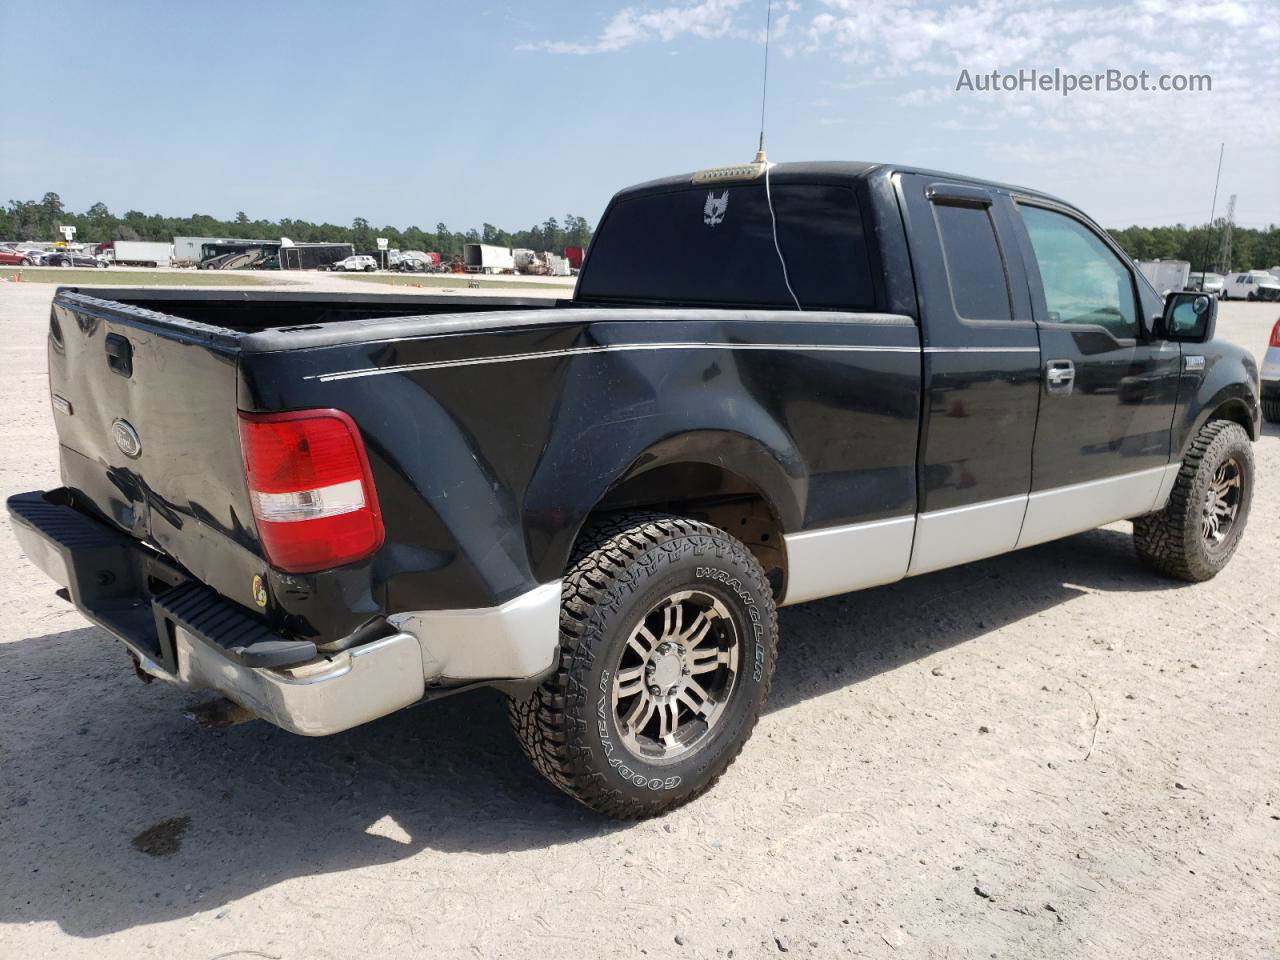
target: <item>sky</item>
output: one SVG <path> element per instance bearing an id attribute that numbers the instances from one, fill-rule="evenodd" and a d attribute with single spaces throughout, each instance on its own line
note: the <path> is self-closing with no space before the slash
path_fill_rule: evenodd
<path id="1" fill-rule="evenodd" d="M 462 229 L 488 222 L 510 230 L 573 212 L 595 223 L 612 193 L 633 182 L 753 158 L 758 130 L 766 0 L 691 0 L 506 3 L 481 0 L 382 0 L 375 4 L 282 0 L 235 5 L 174 2 L 6 2 L 0 9 L 0 73 L 7 91 L 0 104 L 0 202 L 57 192 L 74 211 L 102 200 L 112 211 L 299 219 Z M 1218 211 L 1237 193 L 1237 224 L 1260 227 L 1280 222 L 1280 7 L 1278 0 L 1146 0 L 1131 4 L 985 0 L 945 5 L 917 0 L 774 0 L 766 145 L 772 161 L 850 159 L 917 165 L 1035 187 L 1073 201 L 1108 227 L 1206 222 L 1221 141 L 1226 144 Z M 986 92 L 956 89 L 961 76 L 1022 69 L 1091 73 L 1105 71 L 1210 74 L 1210 92 Z"/>

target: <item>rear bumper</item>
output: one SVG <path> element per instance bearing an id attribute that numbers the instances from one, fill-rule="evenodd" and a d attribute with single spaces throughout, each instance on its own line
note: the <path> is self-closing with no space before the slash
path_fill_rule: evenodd
<path id="1" fill-rule="evenodd" d="M 70 506 L 65 490 L 10 496 L 7 505 L 16 537 L 29 559 L 67 592 L 79 610 L 126 645 L 143 673 L 187 689 L 215 691 L 273 724 L 300 735 L 317 736 L 339 732 L 403 708 L 423 698 L 426 688 L 421 645 L 412 634 L 399 632 L 344 651 L 321 655 L 312 643 L 278 636 L 259 618 L 194 580 L 165 557 Z"/>

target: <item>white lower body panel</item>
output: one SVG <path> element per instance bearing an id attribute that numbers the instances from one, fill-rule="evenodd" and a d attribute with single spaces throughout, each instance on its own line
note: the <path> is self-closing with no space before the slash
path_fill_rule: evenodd
<path id="1" fill-rule="evenodd" d="M 394 614 L 387 618 L 396 628 L 415 637 L 421 646 L 423 672 L 427 681 L 460 681 L 523 679 L 533 677 L 548 670 L 558 657 L 561 584 L 557 581 L 542 585 L 499 606 L 490 608 L 418 611 Z"/>
<path id="2" fill-rule="evenodd" d="M 788 570 L 787 587 L 782 606 L 898 581 L 905 576 L 910 558 L 916 517 L 908 516 L 786 535 L 785 540 Z"/>
<path id="3" fill-rule="evenodd" d="M 919 518 L 908 574 L 913 576 L 1012 551 L 1016 547 L 1027 503 L 1027 497 L 1023 495 L 921 514 Z"/>
<path id="4" fill-rule="evenodd" d="M 789 605 L 875 586 L 1028 547 L 1164 508 L 1182 464 L 1177 463 L 1089 482 L 906 517 L 815 530 L 785 536 L 788 570 L 786 592 L 781 605 Z"/>
<path id="5" fill-rule="evenodd" d="M 1181 463 L 1033 493 L 1029 496 L 1022 530 L 1017 542 L 1017 547 L 1027 547 L 1096 528 L 1105 524 L 1142 515 L 1164 506 Z"/>

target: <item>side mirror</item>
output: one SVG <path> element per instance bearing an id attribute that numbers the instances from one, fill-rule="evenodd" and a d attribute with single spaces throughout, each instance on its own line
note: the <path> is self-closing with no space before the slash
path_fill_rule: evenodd
<path id="1" fill-rule="evenodd" d="M 1204 343 L 1213 337 L 1216 325 L 1217 301 L 1214 297 L 1204 293 L 1191 291 L 1170 292 L 1166 298 L 1161 323 L 1161 333 L 1164 339 L 1175 342 Z"/>

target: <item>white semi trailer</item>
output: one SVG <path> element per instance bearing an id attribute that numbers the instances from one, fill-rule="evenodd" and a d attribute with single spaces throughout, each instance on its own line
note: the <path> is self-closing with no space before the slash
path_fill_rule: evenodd
<path id="1" fill-rule="evenodd" d="M 146 266 L 150 267 L 169 266 L 172 254 L 171 244 L 164 242 L 135 241 L 115 240 L 110 247 L 113 262 L 118 265 Z"/>
<path id="2" fill-rule="evenodd" d="M 509 272 L 515 270 L 515 261 L 513 251 L 509 248 L 486 244 L 466 243 L 463 248 L 463 263 L 467 272 L 478 273 L 494 273 Z"/>
<path id="3" fill-rule="evenodd" d="M 189 266 L 197 264 L 204 259 L 202 249 L 204 244 L 214 242 L 223 238 L 192 236 L 182 236 L 174 238 L 173 248 L 175 265 Z"/>
<path id="4" fill-rule="evenodd" d="M 1138 261 L 1137 265 L 1142 273 L 1162 296 L 1171 291 L 1178 291 L 1186 289 L 1190 273 L 1190 262 L 1178 260 L 1159 260 Z"/>

